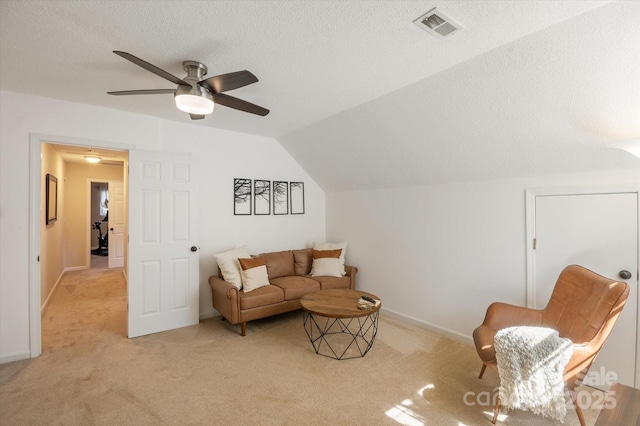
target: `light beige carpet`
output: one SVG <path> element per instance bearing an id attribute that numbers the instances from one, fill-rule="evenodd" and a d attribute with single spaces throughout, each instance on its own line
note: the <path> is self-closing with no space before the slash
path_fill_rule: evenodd
<path id="1" fill-rule="evenodd" d="M 303 329 L 301 311 L 247 324 L 247 337 L 239 337 L 239 328 L 215 318 L 202 321 L 197 325 L 134 339 L 126 339 L 126 287 L 120 270 L 92 270 L 66 273 L 42 319 L 43 355 L 36 359 L 0 365 L 0 424 L 7 425 L 326 425 L 398 424 L 407 425 L 490 425 L 491 408 L 488 404 L 498 385 L 497 374 L 489 370 L 482 380 L 477 379 L 480 363 L 473 347 L 406 323 L 382 316 L 378 335 L 371 351 L 363 358 L 339 361 L 316 355 Z M 507 425 L 559 424 L 524 411 L 510 411 L 497 423 Z M 588 424 L 593 424 L 598 410 L 585 410 Z M 578 424 L 575 412 L 570 410 L 565 425 Z"/>

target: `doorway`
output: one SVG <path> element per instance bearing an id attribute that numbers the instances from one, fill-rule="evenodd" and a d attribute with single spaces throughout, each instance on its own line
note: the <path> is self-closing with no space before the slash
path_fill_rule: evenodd
<path id="1" fill-rule="evenodd" d="M 64 273 L 90 268 L 90 238 L 89 215 L 86 214 L 89 208 L 87 185 L 87 176 L 97 181 L 125 180 L 122 189 L 126 191 L 126 177 L 124 173 L 128 159 L 129 146 L 31 133 L 30 138 L 30 221 L 29 250 L 30 254 L 29 271 L 29 317 L 30 355 L 33 359 L 42 353 L 42 309 L 46 300 L 60 283 Z M 57 221 L 45 224 L 41 206 L 44 206 L 44 177 L 52 168 L 58 179 L 57 203 L 58 207 Z M 88 169 L 87 157 L 100 157 L 100 169 Z M 46 275 L 42 273 L 42 267 L 45 263 L 50 267 Z M 126 192 L 121 199 L 126 203 Z M 121 215 L 126 219 L 126 211 Z M 110 171 L 104 174 L 105 169 Z"/>
<path id="2" fill-rule="evenodd" d="M 90 189 L 89 206 L 90 214 L 89 218 L 91 231 L 89 248 L 90 256 L 89 268 L 94 269 L 104 269 L 108 268 L 109 243 L 108 239 L 109 235 L 108 231 L 109 209 L 109 183 L 106 181 L 90 181 Z"/>
<path id="3" fill-rule="evenodd" d="M 120 151 L 124 159 L 124 169 L 121 204 L 123 230 L 121 234 L 122 242 L 123 273 L 126 281 L 128 309 L 127 332 L 129 338 L 195 324 L 199 319 L 198 190 L 198 159 L 188 154 L 174 154 L 138 151 L 129 146 L 36 134 L 31 134 L 30 177 L 30 240 L 29 287 L 30 357 L 37 357 L 42 353 L 41 292 L 41 257 L 49 253 L 41 253 L 42 215 L 41 211 L 44 201 L 41 197 L 43 165 L 41 153 L 45 146 L 56 145 L 86 150 L 88 146 L 103 150 Z M 89 257 L 89 215 L 85 215 L 89 203 L 85 200 L 81 208 L 66 208 L 61 217 L 65 225 L 78 223 L 86 244 L 74 245 L 71 237 L 67 239 L 65 249 L 80 251 L 80 256 Z M 111 180 L 107 179 L 110 183 L 109 222 L 116 215 L 116 202 Z M 85 197 L 89 192 L 87 180 L 91 176 L 85 176 L 83 183 Z M 111 233 L 108 245 L 113 246 L 116 240 Z M 70 180 L 61 189 L 69 189 Z M 82 213 L 81 218 L 71 217 Z M 81 269 L 87 269 L 87 261 Z"/>
<path id="4" fill-rule="evenodd" d="M 103 181 L 96 179 L 87 179 L 87 197 L 88 203 L 86 216 L 89 221 L 87 225 L 91 231 L 88 235 L 88 240 L 86 246 L 89 250 L 87 254 L 87 265 L 92 268 L 96 265 L 105 268 L 119 268 L 124 266 L 125 246 L 126 209 L 124 184 L 122 180 L 115 180 Z"/>
<path id="5" fill-rule="evenodd" d="M 569 264 L 578 264 L 609 278 L 626 282 L 631 290 L 628 300 L 612 332 L 592 366 L 585 380 L 586 384 L 606 391 L 613 382 L 619 382 L 631 387 L 638 387 L 638 304 L 639 228 L 639 189 L 611 189 L 596 193 L 581 191 L 527 191 L 528 275 L 528 306 L 537 309 L 544 308 L 560 271 Z"/>

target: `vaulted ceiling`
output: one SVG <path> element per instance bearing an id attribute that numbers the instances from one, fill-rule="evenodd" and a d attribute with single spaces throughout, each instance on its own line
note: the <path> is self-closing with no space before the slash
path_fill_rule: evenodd
<path id="1" fill-rule="evenodd" d="M 208 1 L 0 1 L 0 89 L 31 94 L 140 113 L 178 121 L 276 138 L 325 190 L 334 191 L 606 169 L 640 167 L 638 159 L 624 152 L 604 148 L 607 144 L 640 135 L 640 2 L 636 1 Z M 171 95 L 116 97 L 105 93 L 114 90 L 176 88 L 172 84 L 113 54 L 113 49 L 129 52 L 182 78 L 182 60 L 197 60 L 209 66 L 208 76 L 248 69 L 261 81 L 228 93 L 272 110 L 265 118 L 218 106 L 212 115 L 196 122 L 175 108 Z M 464 27 L 459 32 L 444 39 L 435 38 L 416 26 L 412 21 L 435 6 Z"/>

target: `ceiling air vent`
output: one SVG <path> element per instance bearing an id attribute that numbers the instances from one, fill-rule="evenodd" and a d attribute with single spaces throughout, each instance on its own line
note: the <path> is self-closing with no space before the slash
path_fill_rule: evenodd
<path id="1" fill-rule="evenodd" d="M 429 11 L 415 20 L 414 23 L 419 27 L 431 34 L 439 38 L 445 38 L 458 32 L 463 27 L 435 8 L 434 8 Z"/>

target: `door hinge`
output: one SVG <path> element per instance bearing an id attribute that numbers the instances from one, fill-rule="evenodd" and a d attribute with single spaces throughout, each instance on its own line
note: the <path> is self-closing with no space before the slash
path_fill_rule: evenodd
<path id="1" fill-rule="evenodd" d="M 537 238 L 534 238 L 533 241 L 533 249 L 536 250 L 537 248 Z"/>

